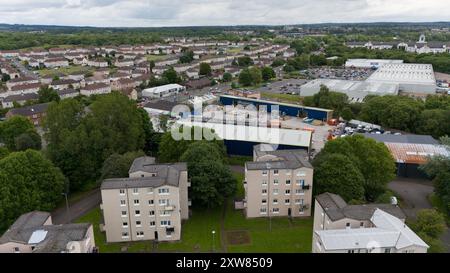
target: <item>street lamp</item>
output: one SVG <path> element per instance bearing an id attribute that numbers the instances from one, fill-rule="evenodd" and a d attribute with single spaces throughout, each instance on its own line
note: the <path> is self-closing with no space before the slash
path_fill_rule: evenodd
<path id="1" fill-rule="evenodd" d="M 213 246 L 213 252 L 215 252 L 215 232 L 216 234 L 215 230 L 212 230 L 212 234 Z"/>
<path id="2" fill-rule="evenodd" d="M 72 222 L 70 220 L 70 212 L 69 207 L 68 196 L 66 192 L 61 194 L 65 196 L 66 206 L 66 211 L 67 223 L 68 223 Z"/>

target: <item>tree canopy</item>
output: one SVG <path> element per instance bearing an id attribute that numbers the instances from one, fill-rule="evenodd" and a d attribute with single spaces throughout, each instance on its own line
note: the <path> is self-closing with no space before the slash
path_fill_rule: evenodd
<path id="1" fill-rule="evenodd" d="M 0 142 L 3 142 L 10 151 L 20 151 L 28 149 L 32 149 L 41 150 L 41 137 L 36 131 L 33 125 L 28 118 L 20 116 L 14 116 L 1 123 L 0 124 Z"/>

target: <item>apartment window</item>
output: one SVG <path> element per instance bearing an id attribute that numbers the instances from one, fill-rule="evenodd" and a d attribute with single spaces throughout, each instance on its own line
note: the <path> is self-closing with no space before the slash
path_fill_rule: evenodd
<path id="1" fill-rule="evenodd" d="M 122 238 L 128 238 L 129 237 L 128 232 L 122 232 Z"/>
<path id="2" fill-rule="evenodd" d="M 137 237 L 140 238 L 144 237 L 144 232 L 143 231 L 139 231 L 137 232 L 136 233 Z"/>
<path id="3" fill-rule="evenodd" d="M 138 188 L 133 188 L 133 194 L 138 194 L 139 192 Z"/>
<path id="4" fill-rule="evenodd" d="M 154 200 L 152 199 L 153 200 L 149 200 L 148 203 L 150 205 L 154 205 Z"/>
<path id="5" fill-rule="evenodd" d="M 295 192 L 296 195 L 304 195 L 304 190 L 300 189 L 296 189 Z"/>
<path id="6" fill-rule="evenodd" d="M 120 200 L 120 205 L 122 206 L 126 206 L 126 201 L 124 200 Z"/>
<path id="7" fill-rule="evenodd" d="M 267 189 L 262 189 L 262 194 L 265 195 L 267 194 Z"/>
<path id="8" fill-rule="evenodd" d="M 169 194 L 169 188 L 160 188 L 162 189 L 158 189 L 158 193 L 161 194 Z"/>
<path id="9" fill-rule="evenodd" d="M 140 216 L 140 210 L 135 210 L 135 216 Z"/>
<path id="10" fill-rule="evenodd" d="M 279 183 L 279 182 L 276 178 L 273 182 L 274 185 L 278 185 Z"/>
<path id="11" fill-rule="evenodd" d="M 290 199 L 285 199 L 285 204 L 288 205 L 290 204 Z"/>
<path id="12" fill-rule="evenodd" d="M 262 183 L 263 186 L 267 186 L 267 180 L 263 180 Z"/>
<path id="13" fill-rule="evenodd" d="M 280 192 L 279 191 L 278 189 L 274 189 L 273 192 L 274 195 L 276 195 Z"/>
<path id="14" fill-rule="evenodd" d="M 286 195 L 290 195 L 291 192 L 290 189 L 286 189 L 285 192 Z"/>
<path id="15" fill-rule="evenodd" d="M 390 253 L 390 251 L 391 253 L 390 248 L 386 248 L 384 251 L 384 253 Z"/>
<path id="16" fill-rule="evenodd" d="M 296 183 L 298 186 L 303 186 L 305 182 L 305 180 L 297 180 Z"/>
<path id="17" fill-rule="evenodd" d="M 363 228 L 364 226 L 364 222 L 360 222 L 360 227 Z"/>
<path id="18" fill-rule="evenodd" d="M 149 213 L 150 216 L 154 216 L 155 215 L 155 211 L 154 210 L 150 210 Z"/>
<path id="19" fill-rule="evenodd" d="M 260 209 L 260 213 L 262 214 L 266 214 L 267 212 L 267 208 L 264 207 Z"/>
<path id="20" fill-rule="evenodd" d="M 278 204 L 278 199 L 273 199 L 273 204 Z"/>
<path id="21" fill-rule="evenodd" d="M 262 204 L 266 204 L 267 203 L 267 199 L 262 199 Z"/>
<path id="22" fill-rule="evenodd" d="M 149 194 L 153 194 L 153 188 L 147 188 L 147 193 Z"/>
<path id="23" fill-rule="evenodd" d="M 353 250 L 348 250 L 348 253 L 355 253 L 355 251 Z"/>
<path id="24" fill-rule="evenodd" d="M 139 199 L 134 199 L 134 204 L 135 206 L 139 205 Z"/>
<path id="25" fill-rule="evenodd" d="M 13 249 L 14 253 L 20 253 L 20 251 L 19 247 L 14 247 Z"/>
<path id="26" fill-rule="evenodd" d="M 286 185 L 291 185 L 291 180 L 286 180 Z"/>
<path id="27" fill-rule="evenodd" d="M 161 226 L 170 226 L 171 225 L 171 221 L 169 220 L 162 220 L 161 222 Z"/>
<path id="28" fill-rule="evenodd" d="M 169 199 L 160 199 L 159 202 L 160 207 L 161 206 L 168 205 L 169 203 Z"/>
<path id="29" fill-rule="evenodd" d="M 263 170 L 262 173 L 263 176 L 267 176 L 268 175 L 268 171 L 267 170 Z"/>
<path id="30" fill-rule="evenodd" d="M 279 170 L 274 170 L 274 175 L 278 175 L 279 174 Z"/>
<path id="31" fill-rule="evenodd" d="M 136 221 L 136 227 L 141 227 L 141 221 Z"/>
<path id="32" fill-rule="evenodd" d="M 352 225 L 349 223 L 350 222 L 346 223 L 346 227 L 348 228 Z"/>
<path id="33" fill-rule="evenodd" d="M 297 176 L 304 177 L 302 176 L 306 176 L 305 172 L 301 171 L 299 171 L 298 173 L 297 171 Z"/>
<path id="34" fill-rule="evenodd" d="M 127 216 L 127 212 L 125 211 L 121 211 L 121 215 L 122 217 L 126 217 Z"/>
<path id="35" fill-rule="evenodd" d="M 119 191 L 120 195 L 125 195 L 125 190 L 124 189 L 120 189 Z"/>
<path id="36" fill-rule="evenodd" d="M 127 222 L 123 222 L 122 225 L 123 228 L 127 228 L 128 227 L 128 223 Z"/>
<path id="37" fill-rule="evenodd" d="M 301 200 L 300 202 L 301 199 L 295 199 L 295 204 L 300 204 Z"/>
<path id="38" fill-rule="evenodd" d="M 161 217 L 170 216 L 170 212 L 165 210 L 161 210 L 160 213 L 160 215 Z"/>
<path id="39" fill-rule="evenodd" d="M 287 176 L 290 176 L 291 175 L 291 171 L 289 170 L 287 170 L 286 173 Z"/>
<path id="40" fill-rule="evenodd" d="M 154 222 L 156 221 L 150 221 L 150 227 L 154 227 L 156 223 Z"/>
<path id="41" fill-rule="evenodd" d="M 279 208 L 274 208 L 272 209 L 273 213 L 277 214 L 278 212 L 279 214 Z"/>

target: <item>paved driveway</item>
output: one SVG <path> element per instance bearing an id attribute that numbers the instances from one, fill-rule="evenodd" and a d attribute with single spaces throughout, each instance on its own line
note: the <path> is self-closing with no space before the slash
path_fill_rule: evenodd
<path id="1" fill-rule="evenodd" d="M 394 182 L 389 183 L 388 187 L 399 195 L 403 201 L 404 204 L 403 209 L 406 214 L 408 218 L 415 218 L 418 211 L 422 209 L 427 209 L 432 207 L 427 198 L 433 191 L 434 189 L 431 181 L 425 180 L 418 180 L 402 178 L 397 178 Z"/>
<path id="2" fill-rule="evenodd" d="M 93 209 L 100 205 L 101 201 L 101 194 L 99 189 L 95 189 L 89 194 L 85 196 L 81 199 L 69 204 L 69 216 L 68 216 L 65 204 L 63 207 L 57 209 L 52 212 L 52 220 L 54 224 L 64 224 L 72 222 L 86 214 Z"/>

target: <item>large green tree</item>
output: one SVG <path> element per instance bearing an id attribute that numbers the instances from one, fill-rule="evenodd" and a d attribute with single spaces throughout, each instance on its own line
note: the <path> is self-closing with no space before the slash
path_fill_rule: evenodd
<path id="1" fill-rule="evenodd" d="M 347 156 L 360 171 L 364 178 L 364 194 L 367 201 L 374 201 L 386 191 L 387 183 L 391 181 L 395 176 L 395 163 L 393 158 L 389 151 L 384 144 L 360 135 L 353 136 L 342 138 L 327 142 L 324 148 L 317 156 L 316 160 L 321 161 L 321 158 L 330 154 L 341 154 Z"/>
<path id="2" fill-rule="evenodd" d="M 200 75 L 206 76 L 210 76 L 212 74 L 212 70 L 210 64 L 206 63 L 200 63 L 199 74 Z"/>
<path id="3" fill-rule="evenodd" d="M 276 77 L 276 74 L 274 70 L 270 67 L 264 67 L 261 72 L 262 73 L 262 77 L 263 81 L 267 82 L 268 81 Z"/>
<path id="4" fill-rule="evenodd" d="M 113 154 L 106 159 L 103 164 L 101 171 L 101 180 L 111 178 L 122 178 L 130 176 L 128 172 L 134 160 L 139 157 L 145 156 L 145 153 L 142 151 L 135 152 L 128 152 L 122 155 L 118 154 Z"/>
<path id="5" fill-rule="evenodd" d="M 338 194 L 345 200 L 348 202 L 354 200 L 364 200 L 364 178 L 359 169 L 354 165 L 353 161 L 346 156 L 341 154 L 329 154 L 320 157 L 314 163 L 314 190 L 316 195 L 327 192 Z"/>
<path id="6" fill-rule="evenodd" d="M 57 168 L 38 151 L 30 150 L 23 152 L 16 152 L 11 154 L 0 160 L 0 230 L 4 229 L 10 225 L 17 217 L 24 213 L 35 210 L 51 211 L 61 199 L 63 193 L 65 189 L 65 179 L 61 171 Z"/>
<path id="7" fill-rule="evenodd" d="M 58 94 L 53 88 L 46 86 L 43 87 L 42 86 L 38 92 L 39 98 L 39 103 L 45 103 L 55 101 L 59 101 L 60 99 L 59 95 Z"/>
<path id="8" fill-rule="evenodd" d="M 13 116 L 4 122 L 0 123 L 0 142 L 3 142 L 9 150 L 14 151 L 20 151 L 25 150 L 29 148 L 38 150 L 41 149 L 41 138 L 37 132 L 33 125 L 28 118 L 20 116 Z"/>

